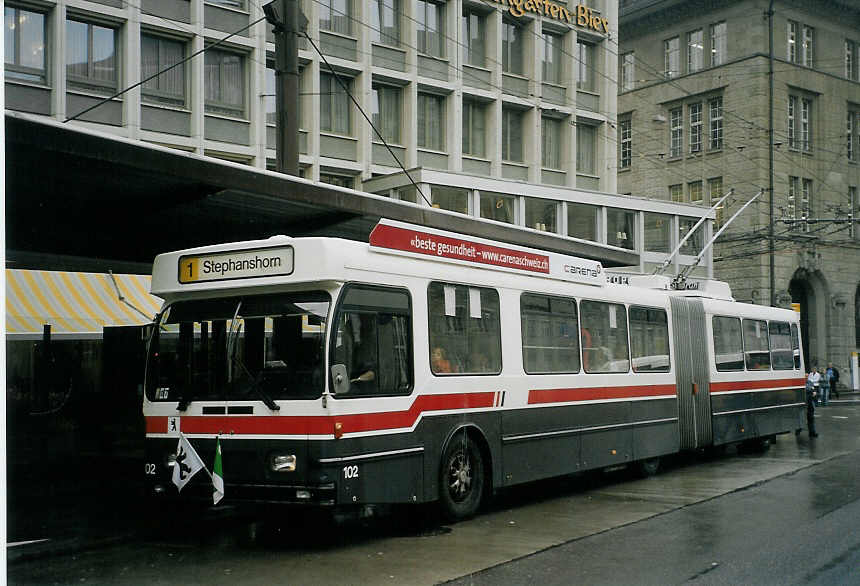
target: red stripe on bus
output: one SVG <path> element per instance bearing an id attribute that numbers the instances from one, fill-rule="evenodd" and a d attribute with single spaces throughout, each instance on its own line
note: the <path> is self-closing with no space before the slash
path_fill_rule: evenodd
<path id="1" fill-rule="evenodd" d="M 425 395 L 418 398 L 407 411 L 316 416 L 181 416 L 181 432 L 189 434 L 232 434 L 245 435 L 249 434 L 272 435 L 333 435 L 335 422 L 341 424 L 341 433 L 363 432 L 411 427 L 418 419 L 422 413 L 436 411 L 493 407 L 495 392 L 482 392 L 444 395 Z M 151 416 L 146 418 L 146 433 L 167 433 L 167 416 Z"/>
<path id="2" fill-rule="evenodd" d="M 541 389 L 529 390 L 528 403 L 533 404 L 582 401 L 606 399 L 616 399 L 646 397 L 659 397 L 676 396 L 675 384 L 668 384 L 664 385 L 651 385 L 581 388 Z"/>
<path id="3" fill-rule="evenodd" d="M 791 378 L 789 379 L 754 380 L 719 382 L 714 382 L 710 383 L 710 393 L 716 393 L 740 390 L 749 390 L 767 388 L 792 387 L 801 387 L 805 386 L 805 378 Z"/>
<path id="4" fill-rule="evenodd" d="M 488 265 L 505 267 L 549 275 L 549 256 L 525 251 L 516 250 L 468 240 L 381 224 L 377 224 L 370 234 L 369 243 L 373 246 L 441 258 L 454 259 Z"/>

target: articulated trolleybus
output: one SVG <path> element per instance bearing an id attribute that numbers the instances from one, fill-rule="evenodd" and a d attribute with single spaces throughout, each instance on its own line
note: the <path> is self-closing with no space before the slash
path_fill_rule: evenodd
<path id="1" fill-rule="evenodd" d="M 448 519 L 469 517 L 494 489 L 584 470 L 634 464 L 644 473 L 654 473 L 662 455 L 740 442 L 760 443 L 801 428 L 805 405 L 798 319 L 796 312 L 733 302 L 726 287 L 701 286 L 698 290 L 670 290 L 664 281 L 609 283 L 600 263 L 382 219 L 366 243 L 330 238 L 273 238 L 191 249 L 159 255 L 154 262 L 152 292 L 166 301 L 150 337 L 145 383 L 146 477 L 149 494 L 166 498 L 213 498 L 207 474 L 198 474 L 179 492 L 171 481 L 182 436 L 209 468 L 220 443 L 224 503 L 277 503 L 327 506 L 438 502 Z"/>

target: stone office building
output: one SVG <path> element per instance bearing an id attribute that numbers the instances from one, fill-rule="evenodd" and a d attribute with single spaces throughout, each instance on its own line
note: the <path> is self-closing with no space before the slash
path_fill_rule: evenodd
<path id="1" fill-rule="evenodd" d="M 736 192 L 717 213 L 717 224 L 731 216 L 762 187 L 766 191 L 723 233 L 714 253 L 714 277 L 729 281 L 737 298 L 749 302 L 780 305 L 799 304 L 802 316 L 807 364 L 834 362 L 846 372 L 851 351 L 860 347 L 860 225 L 849 221 L 858 218 L 860 167 L 860 4 L 851 0 L 792 1 L 622 0 L 620 4 L 619 59 L 618 191 L 706 207 L 731 187 Z M 645 240 L 659 231 L 660 217 L 645 215 Z"/>
<path id="2" fill-rule="evenodd" d="M 303 177 L 475 216 L 642 253 L 643 211 L 657 208 L 671 220 L 670 242 L 705 213 L 701 206 L 618 196 L 616 191 L 617 3 L 610 0 L 567 1 L 302 0 L 301 7 L 309 22 L 307 39 L 300 39 L 300 164 Z M 274 40 L 258 0 L 56 0 L 16 0 L 6 4 L 6 108 L 66 120 L 123 88 L 133 88 L 71 122 L 138 140 L 264 168 L 275 167 Z M 710 230 L 708 224 L 685 253 L 700 247 Z M 135 84 L 171 65 L 177 67 L 140 85 Z M 711 269 L 708 255 L 700 272 L 707 275 Z M 205 49 L 205 53 L 179 65 L 183 59 Z M 384 141 L 372 129 L 363 114 L 373 121 Z M 690 262 L 689 253 L 677 262 Z"/>

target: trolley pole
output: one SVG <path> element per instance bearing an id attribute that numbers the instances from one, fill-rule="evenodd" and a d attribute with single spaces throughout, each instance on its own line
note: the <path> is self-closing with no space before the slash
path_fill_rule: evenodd
<path id="1" fill-rule="evenodd" d="M 298 0 L 274 0 L 263 7 L 267 22 L 272 25 L 275 38 L 276 55 L 275 64 L 276 86 L 276 140 L 277 172 L 299 176 L 299 140 L 298 113 L 299 94 L 298 37 L 307 27 L 307 18 L 301 13 Z"/>

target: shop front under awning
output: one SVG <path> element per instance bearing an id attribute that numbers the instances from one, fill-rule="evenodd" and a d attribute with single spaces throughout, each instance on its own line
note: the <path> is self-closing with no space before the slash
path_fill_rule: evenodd
<path id="1" fill-rule="evenodd" d="M 145 275 L 90 273 L 16 269 L 6 269 L 6 335 L 12 339 L 38 339 L 43 335 L 44 325 L 50 324 L 52 337 L 65 338 L 101 338 L 104 327 L 143 325 L 152 321 L 163 301 L 149 293 L 151 276 Z"/>

